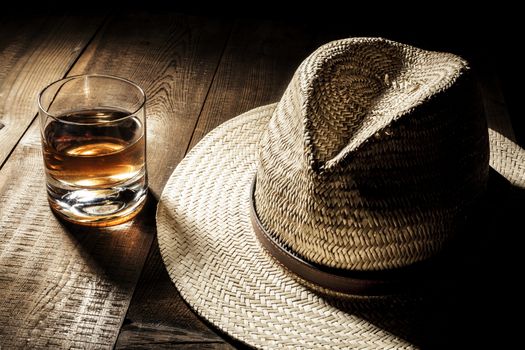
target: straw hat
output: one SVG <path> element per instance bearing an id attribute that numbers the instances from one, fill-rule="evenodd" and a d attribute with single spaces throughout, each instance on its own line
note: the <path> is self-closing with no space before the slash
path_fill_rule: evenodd
<path id="1" fill-rule="evenodd" d="M 449 267 L 469 225 L 469 217 L 478 210 L 486 192 L 489 176 L 489 135 L 467 63 L 456 55 L 426 51 L 380 38 L 353 38 L 331 42 L 318 49 L 301 64 L 279 103 L 257 108 L 228 121 L 208 134 L 177 167 L 164 190 L 157 211 L 158 236 L 161 253 L 170 275 L 182 296 L 199 314 L 221 330 L 244 343 L 260 348 L 411 348 L 417 344 L 417 337 L 410 335 L 411 321 L 428 284 Z M 492 161 L 501 173 L 513 179 L 523 172 L 523 154 L 499 134 L 491 133 L 490 141 Z M 515 154 L 509 158 L 511 147 Z"/>

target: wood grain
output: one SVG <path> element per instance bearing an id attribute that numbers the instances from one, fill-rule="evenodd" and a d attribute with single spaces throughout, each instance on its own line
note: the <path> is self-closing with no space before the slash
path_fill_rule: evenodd
<path id="1" fill-rule="evenodd" d="M 110 348 L 122 321 L 122 314 L 127 309 L 130 293 L 136 282 L 135 273 L 141 250 L 148 250 L 150 239 L 145 227 L 152 225 L 153 218 L 142 215 L 126 227 L 116 229 L 90 230 L 62 224 L 51 214 L 47 203 L 42 171 L 38 129 L 32 126 L 0 173 L 0 233 L 0 296 L 0 337 L 4 348 Z"/>
<path id="2" fill-rule="evenodd" d="M 146 105 L 149 184 L 150 190 L 157 199 L 167 179 L 177 164 L 183 157 L 214 75 L 230 29 L 229 25 L 220 21 L 200 19 L 181 15 L 152 15 L 137 14 L 111 20 L 106 28 L 102 30 L 99 40 L 94 42 L 71 70 L 72 75 L 84 72 L 118 75 L 136 82 L 145 90 L 147 97 Z"/>
<path id="3" fill-rule="evenodd" d="M 156 349 L 179 348 L 183 349 L 200 348 L 227 349 L 232 348 L 228 344 L 197 317 L 185 303 L 174 286 L 169 277 L 160 256 L 156 239 L 155 239 L 143 271 L 123 326 L 117 342 L 116 349 Z"/>
<path id="4" fill-rule="evenodd" d="M 250 109 L 266 104 L 277 102 L 280 98 L 296 69 L 303 59 L 314 49 L 315 43 L 302 26 L 279 25 L 275 23 L 261 22 L 240 22 L 233 33 L 218 70 L 190 144 L 190 149 L 206 134 L 221 123 Z"/>
<path id="5" fill-rule="evenodd" d="M 86 229 L 61 223 L 51 214 L 46 198 L 38 127 L 34 122 L 0 171 L 0 336 L 2 349 L 75 348 L 96 349 L 113 347 L 155 233 L 154 213 L 156 204 L 155 196 L 179 158 L 183 155 L 215 72 L 229 29 L 216 21 L 206 22 L 178 16 L 125 15 L 110 19 L 81 57 L 69 74 L 94 72 L 118 75 L 134 80 L 144 87 L 148 96 L 148 162 L 153 194 L 142 213 L 131 222 L 114 228 L 102 229 Z"/>
<path id="6" fill-rule="evenodd" d="M 297 66 L 315 45 L 310 36 L 305 33 L 305 28 L 259 21 L 258 23 L 244 22 L 238 23 L 233 30 L 214 79 L 189 147 L 191 147 L 209 131 L 221 123 L 247 110 L 265 104 L 277 101 L 286 87 Z M 117 348 L 126 349 L 131 348 L 154 349 L 160 346 L 185 348 L 191 342 L 195 343 L 222 340 L 200 321 L 182 300 L 168 275 L 160 256 L 156 241 L 152 247 L 146 262 L 117 344 Z M 244 346 L 221 333 L 221 337 L 237 348 Z M 192 336 L 197 328 L 200 338 Z M 171 330 L 167 335 L 164 330 Z"/>
<path id="7" fill-rule="evenodd" d="M 60 16 L 50 17 L 35 16 L 24 18 L 8 18 L 1 22 L 0 29 L 0 164 L 2 164 L 34 118 L 37 111 L 36 97 L 38 92 L 49 83 L 63 77 L 78 57 L 101 23 L 103 17 L 72 17 Z"/>

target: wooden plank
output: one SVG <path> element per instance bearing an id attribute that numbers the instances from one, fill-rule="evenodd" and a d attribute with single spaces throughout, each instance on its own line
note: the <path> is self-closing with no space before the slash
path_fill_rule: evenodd
<path id="1" fill-rule="evenodd" d="M 176 347 L 181 348 L 200 348 L 227 349 L 232 348 L 201 321 L 184 302 L 170 280 L 159 253 L 157 240 L 153 244 L 142 274 L 116 345 L 116 349 L 160 349 Z"/>
<path id="2" fill-rule="evenodd" d="M 253 108 L 279 101 L 299 64 L 309 55 L 320 46 L 334 40 L 355 36 L 347 24 L 324 24 L 321 28 L 319 23 L 309 23 L 303 24 L 295 23 L 263 21 L 253 22 L 240 22 L 237 29 L 233 34 L 215 78 L 207 100 L 191 141 L 189 150 L 205 135 L 214 128 L 227 120 Z"/>
<path id="3" fill-rule="evenodd" d="M 147 120 L 148 167 L 150 191 L 158 198 L 167 179 L 184 154 L 186 145 L 193 130 L 204 100 L 209 88 L 230 29 L 229 24 L 184 16 L 170 15 L 172 16 L 135 14 L 124 18 L 116 18 L 102 35 L 108 40 L 99 40 L 92 45 L 71 71 L 72 75 L 84 72 L 95 72 L 101 74 L 115 74 L 136 82 L 146 91 L 148 101 L 146 106 Z"/>
<path id="4" fill-rule="evenodd" d="M 245 111 L 257 106 L 277 101 L 286 87 L 297 66 L 315 46 L 305 28 L 259 21 L 255 23 L 251 22 L 239 23 L 233 31 L 225 51 L 190 144 L 191 147 L 210 130 L 221 123 Z M 155 349 L 160 347 L 196 345 L 224 339 L 237 348 L 243 346 L 222 334 L 219 337 L 198 318 L 181 299 L 162 262 L 157 244 L 154 242 L 146 262 L 117 344 L 117 349 Z M 223 348 L 230 348 L 226 342 Z M 195 337 L 195 329 L 200 333 Z"/>
<path id="5" fill-rule="evenodd" d="M 178 16 L 123 15 L 109 20 L 73 68 L 71 74 L 91 72 L 119 75 L 135 81 L 144 87 L 148 96 L 148 161 L 153 195 L 143 212 L 133 221 L 114 228 L 102 229 L 85 229 L 60 223 L 52 214 L 46 202 L 38 127 L 35 121 L 24 136 L 0 172 L 0 336 L 2 348 L 79 348 L 96 349 L 113 347 L 154 235 L 155 195 L 172 168 L 184 152 L 210 85 L 230 29 L 216 21 L 206 21 Z"/>
<path id="6" fill-rule="evenodd" d="M 8 18 L 3 20 L 0 25 L 0 166 L 4 162 L 35 116 L 37 111 L 36 98 L 38 92 L 47 84 L 64 76 L 78 57 L 101 23 L 103 17 L 78 17 L 56 16 L 52 17 L 27 16 L 15 18 Z"/>
<path id="7" fill-rule="evenodd" d="M 268 22 L 250 23 L 246 22 L 239 24 L 231 39 L 215 78 L 207 100 L 191 141 L 190 149 L 206 134 L 214 128 L 227 120 L 253 108 L 278 101 L 283 93 L 296 69 L 301 62 L 315 47 L 317 43 L 303 26 L 272 23 Z"/>

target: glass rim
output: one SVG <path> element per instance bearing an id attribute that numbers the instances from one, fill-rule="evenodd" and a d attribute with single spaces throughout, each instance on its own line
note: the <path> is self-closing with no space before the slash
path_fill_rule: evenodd
<path id="1" fill-rule="evenodd" d="M 147 98 L 143 89 L 136 83 L 128 79 L 113 75 L 101 74 L 80 74 L 66 77 L 56 80 L 50 83 L 43 88 L 41 90 L 38 94 L 37 102 L 38 102 L 38 109 L 56 121 L 61 123 L 75 125 L 93 125 L 108 124 L 123 121 L 133 116 L 145 106 Z M 106 78 L 120 81 L 129 84 L 137 89 L 142 97 L 142 100 L 139 106 L 132 112 L 126 112 L 125 116 L 109 121 L 101 121 L 93 123 L 85 123 L 59 119 L 57 115 L 49 112 L 42 106 L 42 98 L 45 92 L 52 86 L 59 83 L 81 78 L 92 78 Z"/>

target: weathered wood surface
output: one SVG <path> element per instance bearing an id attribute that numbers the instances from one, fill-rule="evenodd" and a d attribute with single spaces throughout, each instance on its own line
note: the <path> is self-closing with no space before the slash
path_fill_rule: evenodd
<path id="1" fill-rule="evenodd" d="M 149 98 L 148 109 L 148 164 L 151 176 L 152 195 L 148 206 L 134 221 L 112 229 L 89 230 L 62 224 L 50 213 L 45 195 L 38 125 L 35 121 L 0 171 L 0 309 L 0 337 L 3 348 L 112 348 L 122 323 L 154 235 L 154 223 L 155 197 L 175 164 L 183 155 L 210 85 L 230 28 L 215 21 L 206 21 L 177 16 L 153 16 L 132 15 L 109 19 L 69 74 L 89 72 L 114 74 L 134 80 L 144 87 Z"/>
<path id="2" fill-rule="evenodd" d="M 0 349 L 46 348 L 191 349 L 225 349 L 243 347 L 196 316 L 180 297 L 165 269 L 158 249 L 154 219 L 156 203 L 169 176 L 183 156 L 208 132 L 221 123 L 249 109 L 278 100 L 297 66 L 308 53 L 324 42 L 351 35 L 345 24 L 329 31 L 296 24 L 282 24 L 257 20 L 235 22 L 168 14 L 123 14 L 115 13 L 103 22 L 101 18 L 47 17 L 22 25 L 19 19 L 0 20 L 0 164 L 7 158 L 0 170 Z M 45 84 L 63 76 L 90 72 L 118 75 L 135 81 L 145 89 L 148 96 L 148 163 L 151 193 L 144 211 L 130 223 L 111 229 L 84 229 L 60 223 L 51 213 L 46 202 L 38 127 L 36 121 L 28 128 L 35 115 L 34 95 Z M 483 79 L 482 84 L 490 124 L 512 139 L 512 128 L 499 87 L 491 80 Z"/>
<path id="3" fill-rule="evenodd" d="M 242 22 L 236 24 L 231 34 L 196 127 L 188 147 L 192 147 L 208 132 L 221 123 L 254 107 L 278 101 L 297 66 L 312 48 L 312 39 L 299 28 L 267 23 L 258 23 Z M 161 259 L 156 241 L 152 247 L 117 343 L 117 348 L 157 348 L 161 346 L 167 347 L 195 342 L 194 329 L 202 329 L 200 341 L 213 342 L 222 340 L 203 326 L 184 304 L 169 277 Z M 242 345 L 229 340 L 237 347 Z M 159 332 L 160 328 L 170 332 Z"/>
<path id="4" fill-rule="evenodd" d="M 193 131 L 209 89 L 230 30 L 229 23 L 177 15 L 149 15 L 137 14 L 111 20 L 73 68 L 70 74 L 79 74 L 85 72 L 92 72 L 117 75 L 134 81 L 144 89 L 148 98 L 146 107 L 147 127 L 149 187 L 154 196 L 158 198 L 163 187 L 172 171 L 185 154 L 186 146 Z"/>
<path id="5" fill-rule="evenodd" d="M 7 18 L 0 21 L 0 165 L 4 162 L 35 116 L 37 111 L 37 93 L 49 83 L 64 76 L 80 55 L 102 21 L 102 17 L 78 17 L 56 16 L 51 18 L 43 16 L 29 16 L 21 21 L 20 18 Z"/>

